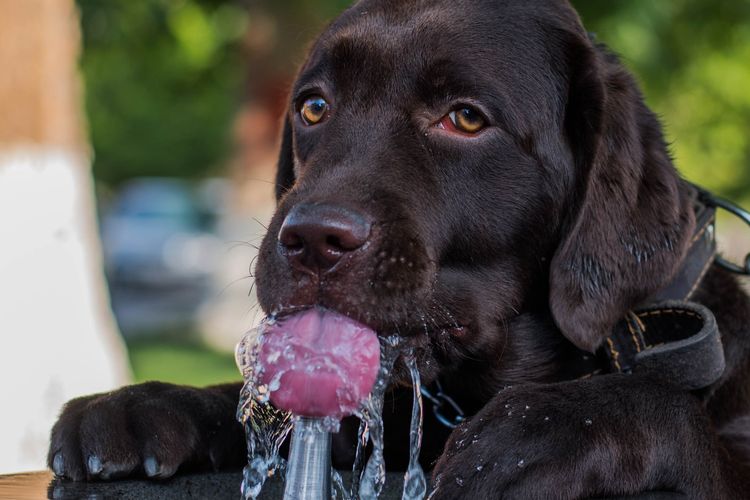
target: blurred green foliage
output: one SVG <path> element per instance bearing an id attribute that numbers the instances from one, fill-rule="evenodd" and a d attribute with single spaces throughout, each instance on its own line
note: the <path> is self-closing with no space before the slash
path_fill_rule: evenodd
<path id="1" fill-rule="evenodd" d="M 95 155 L 95 173 L 98 179 L 112 184 L 135 175 L 202 175 L 221 165 L 227 151 L 230 124 L 237 105 L 254 83 L 276 73 L 292 74 L 305 46 L 327 20 L 350 3 L 346 0 L 140 0 L 134 1 L 78 0 L 82 15 L 85 51 L 81 62 L 87 90 L 86 102 Z M 618 53 L 640 81 L 649 104 L 663 119 L 676 161 L 685 176 L 732 198 L 750 200 L 750 0 L 573 0 L 589 30 Z M 251 41 L 262 34 L 266 44 L 261 51 Z"/>
<path id="2" fill-rule="evenodd" d="M 623 61 L 638 77 L 648 103 L 661 118 L 677 165 L 685 177 L 747 205 L 750 200 L 750 0 L 606 0 L 573 0 L 588 29 L 596 33 L 598 38 L 621 56 Z"/>
<path id="3" fill-rule="evenodd" d="M 86 92 L 86 105 L 91 139 L 95 155 L 94 172 L 98 180 L 113 184 L 139 175 L 197 176 L 219 167 L 229 144 L 231 119 L 240 97 L 239 91 L 244 75 L 239 43 L 247 27 L 247 12 L 240 5 L 225 2 L 154 0 L 118 1 L 100 0 L 78 0 L 81 13 L 84 48 L 81 62 Z"/>

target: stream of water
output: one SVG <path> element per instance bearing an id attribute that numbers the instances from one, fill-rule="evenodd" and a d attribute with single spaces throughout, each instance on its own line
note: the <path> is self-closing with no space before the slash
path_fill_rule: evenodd
<path id="1" fill-rule="evenodd" d="M 267 385 L 258 383 L 262 368 L 258 362 L 259 345 L 257 333 L 253 331 L 244 337 L 236 348 L 236 361 L 245 381 L 240 394 L 240 400 L 236 417 L 244 426 L 247 440 L 248 464 L 243 470 L 243 479 L 241 487 L 241 495 L 244 500 L 257 499 L 266 480 L 279 472 L 283 475 L 286 463 L 279 455 L 280 448 L 292 428 L 293 420 L 291 413 L 278 410 L 270 404 L 269 399 L 272 388 Z"/>
<path id="2" fill-rule="evenodd" d="M 361 409 L 357 412 L 357 416 L 366 423 L 365 429 L 369 434 L 369 438 L 373 445 L 371 454 L 361 475 L 358 493 L 361 499 L 374 499 L 380 495 L 385 481 L 386 470 L 383 452 L 384 442 L 384 433 L 382 413 L 385 393 L 389 383 L 394 363 L 399 354 L 400 337 L 394 336 L 385 338 L 381 338 L 381 363 L 377 379 L 370 395 L 365 401 Z M 366 442 L 362 436 L 358 436 L 358 443 Z"/>
<path id="3" fill-rule="evenodd" d="M 413 398 L 410 431 L 410 451 L 409 464 L 405 474 L 402 500 L 423 500 L 427 493 L 427 483 L 425 475 L 419 461 L 423 431 L 423 404 L 421 390 L 421 380 L 413 351 L 409 350 L 405 353 L 403 358 L 411 377 L 413 393 Z"/>
<path id="4" fill-rule="evenodd" d="M 361 421 L 359 429 L 351 485 L 347 488 L 337 470 L 331 470 L 333 499 L 339 500 L 368 500 L 378 498 L 385 484 L 386 468 L 383 452 L 384 443 L 382 414 L 385 393 L 389 385 L 394 364 L 400 355 L 412 379 L 413 393 L 413 404 L 411 417 L 409 466 L 405 474 L 402 500 L 423 500 L 427 491 L 427 481 L 418 460 L 421 447 L 423 410 L 420 379 L 415 357 L 411 349 L 402 349 L 400 336 L 380 338 L 381 347 L 379 372 L 371 393 L 355 414 Z M 279 456 L 279 449 L 294 425 L 294 417 L 288 412 L 278 410 L 269 402 L 270 394 L 279 387 L 276 377 L 266 385 L 259 382 L 263 368 L 258 360 L 260 341 L 257 332 L 250 332 L 236 347 L 236 360 L 245 381 L 241 392 L 237 415 L 238 420 L 243 424 L 246 432 L 248 455 L 248 465 L 243 469 L 242 496 L 244 500 L 257 499 L 266 480 L 277 474 L 284 476 L 286 461 Z M 372 443 L 372 450 L 365 464 L 365 452 L 368 442 Z M 338 422 L 329 422 L 328 431 L 338 430 Z"/>

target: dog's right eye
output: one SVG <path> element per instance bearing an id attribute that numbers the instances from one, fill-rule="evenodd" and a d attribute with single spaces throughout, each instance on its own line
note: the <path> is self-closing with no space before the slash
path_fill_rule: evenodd
<path id="1" fill-rule="evenodd" d="M 327 116 L 329 112 L 329 105 L 325 99 L 320 96 L 314 96 L 306 99 L 303 103 L 300 109 L 300 115 L 303 121 L 307 125 L 314 125 L 323 121 Z"/>
<path id="2" fill-rule="evenodd" d="M 482 113 L 478 111 L 474 108 L 469 106 L 464 106 L 455 109 L 443 117 L 436 125 L 439 128 L 455 134 L 467 136 L 473 136 L 481 132 L 487 126 L 487 122 Z"/>

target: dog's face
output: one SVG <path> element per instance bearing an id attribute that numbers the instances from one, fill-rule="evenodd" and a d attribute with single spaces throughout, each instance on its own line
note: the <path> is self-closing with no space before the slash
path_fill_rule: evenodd
<path id="1" fill-rule="evenodd" d="M 644 166 L 642 141 L 633 131 L 641 118 L 637 92 L 622 88 L 623 99 L 607 96 L 607 77 L 572 8 L 562 1 L 369 1 L 359 2 L 335 21 L 314 45 L 293 87 L 279 166 L 279 205 L 261 249 L 256 272 L 259 301 L 267 313 L 280 313 L 318 305 L 346 314 L 383 334 L 398 333 L 411 338 L 420 348 L 420 368 L 428 380 L 441 370 L 469 363 L 492 366 L 502 363 L 501 352 L 533 335 L 534 325 L 522 325 L 525 312 L 550 311 L 564 334 L 581 348 L 593 349 L 618 315 L 661 284 L 672 271 L 685 245 L 675 226 L 691 224 L 677 188 L 657 171 L 669 162 L 666 156 Z M 607 109 L 622 105 L 619 130 L 621 144 L 610 143 Z M 674 207 L 654 224 L 641 220 L 670 204 Z M 653 195 L 639 186 L 647 175 L 656 185 Z M 649 277 L 627 276 L 634 264 Z"/>

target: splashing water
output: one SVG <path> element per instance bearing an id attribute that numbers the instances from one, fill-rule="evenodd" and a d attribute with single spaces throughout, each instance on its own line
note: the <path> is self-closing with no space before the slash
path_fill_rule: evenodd
<path id="1" fill-rule="evenodd" d="M 361 409 L 357 412 L 357 416 L 367 424 L 364 428 L 369 430 L 369 436 L 373 446 L 373 450 L 361 475 L 358 493 L 360 498 L 367 499 L 377 498 L 380 494 L 384 485 L 386 473 L 383 451 L 384 444 L 383 433 L 383 420 L 382 416 L 384 396 L 389 383 L 393 365 L 400 352 L 398 348 L 400 341 L 400 337 L 396 336 L 381 338 L 381 364 L 373 390 Z"/>
<path id="2" fill-rule="evenodd" d="M 421 380 L 413 350 L 408 350 L 403 358 L 411 377 L 413 392 L 413 401 L 410 430 L 410 453 L 408 469 L 405 474 L 402 500 L 422 500 L 427 495 L 427 483 L 424 472 L 419 463 L 419 456 L 421 448 L 423 425 L 423 405 L 421 391 Z"/>
<path id="3" fill-rule="evenodd" d="M 365 420 L 361 420 L 357 436 L 357 446 L 352 471 L 352 477 L 351 492 L 358 492 L 362 473 L 365 463 L 365 450 L 369 437 L 369 428 Z"/>
<path id="4" fill-rule="evenodd" d="M 293 420 L 291 413 L 278 410 L 269 403 L 271 387 L 258 383 L 262 368 L 258 362 L 259 344 L 257 340 L 260 329 L 249 333 L 239 342 L 235 353 L 236 361 L 245 381 L 240 394 L 240 400 L 236 417 L 244 426 L 247 442 L 248 464 L 243 470 L 243 479 L 241 487 L 242 498 L 246 500 L 257 498 L 267 478 L 277 473 L 283 474 L 285 467 L 285 461 L 279 457 L 279 449 L 292 428 Z"/>
<path id="5" fill-rule="evenodd" d="M 426 497 L 427 481 L 418 461 L 421 446 L 423 409 L 421 394 L 421 383 L 413 351 L 401 348 L 402 339 L 395 335 L 380 339 L 380 365 L 372 391 L 355 413 L 361 420 L 350 488 L 346 487 L 338 471 L 331 469 L 331 492 L 335 500 L 376 499 L 381 493 L 385 484 L 386 472 L 383 451 L 384 443 L 383 412 L 384 396 L 389 385 L 395 360 L 401 355 L 411 377 L 414 398 L 411 417 L 409 466 L 405 475 L 402 500 L 420 500 Z M 248 464 L 243 471 L 242 499 L 257 499 L 266 480 L 275 475 L 285 476 L 287 463 L 279 455 L 279 449 L 289 434 L 296 419 L 290 412 L 278 410 L 270 401 L 272 393 L 279 389 L 281 372 L 265 377 L 263 364 L 260 360 L 264 339 L 261 334 L 276 322 L 271 318 L 254 331 L 245 336 L 237 346 L 236 359 L 245 381 L 240 396 L 237 418 L 244 425 L 247 440 Z M 339 423 L 338 418 L 326 417 L 320 421 L 327 432 L 337 432 Z M 265 354 L 265 362 L 275 363 L 278 357 L 292 358 L 282 349 L 276 357 L 275 351 Z M 368 441 L 372 442 L 372 451 L 365 465 L 365 452 Z"/>
<path id="6" fill-rule="evenodd" d="M 332 500 L 354 500 L 354 498 L 344 484 L 343 478 L 337 469 L 331 468 L 332 496 Z"/>

